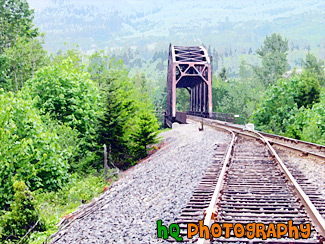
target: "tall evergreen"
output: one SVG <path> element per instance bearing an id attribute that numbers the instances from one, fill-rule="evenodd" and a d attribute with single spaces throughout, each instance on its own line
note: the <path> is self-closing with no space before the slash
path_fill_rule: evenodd
<path id="1" fill-rule="evenodd" d="M 103 113 L 99 121 L 99 130 L 98 128 L 99 144 L 101 145 L 106 144 L 111 150 L 112 155 L 113 159 L 118 161 L 122 159 L 127 152 L 127 142 L 125 136 L 127 123 L 129 119 L 131 111 L 133 110 L 132 102 L 125 97 L 121 88 L 119 80 L 110 80 L 108 84 L 103 89 Z"/>
<path id="2" fill-rule="evenodd" d="M 134 151 L 135 156 L 141 158 L 143 158 L 147 156 L 147 146 L 149 145 L 157 142 L 157 136 L 159 132 L 157 131 L 158 127 L 157 119 L 153 113 L 149 110 L 148 109 L 141 112 L 140 112 L 136 128 L 132 134 L 132 138 L 135 144 Z"/>
<path id="3" fill-rule="evenodd" d="M 95 56 L 97 64 L 92 66 L 92 79 L 96 80 L 101 89 L 102 105 L 102 113 L 99 119 L 99 125 L 97 134 L 98 136 L 98 142 L 101 147 L 105 143 L 109 150 L 111 159 L 119 166 L 123 168 L 128 166 L 129 161 L 128 159 L 132 158 L 129 148 L 129 138 L 134 122 L 132 119 L 135 115 L 135 111 L 136 107 L 135 102 L 135 98 L 133 94 L 133 87 L 128 76 L 128 72 L 120 61 L 112 60 L 107 61 L 105 55 L 99 54 Z M 104 62 L 104 65 L 103 65 L 99 62 Z"/>

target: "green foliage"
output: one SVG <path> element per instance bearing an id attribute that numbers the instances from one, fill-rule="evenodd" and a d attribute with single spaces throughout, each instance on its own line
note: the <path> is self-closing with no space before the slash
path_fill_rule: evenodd
<path id="1" fill-rule="evenodd" d="M 183 88 L 177 88 L 176 91 L 176 110 L 181 112 L 185 112 L 190 110 L 190 94 L 187 89 Z"/>
<path id="2" fill-rule="evenodd" d="M 321 92 L 319 83 L 315 76 L 308 72 L 306 72 L 300 76 L 296 76 L 288 80 L 282 79 L 278 80 L 276 84 L 268 88 L 266 92 L 265 97 L 260 106 L 254 113 L 253 118 L 252 118 L 258 129 L 265 131 L 273 132 L 279 134 L 285 134 L 292 137 L 300 139 L 301 137 L 301 132 L 305 119 L 302 113 L 305 109 L 309 109 L 315 104 L 319 102 Z"/>
<path id="3" fill-rule="evenodd" d="M 55 56 L 51 55 L 51 57 L 53 61 L 56 65 L 60 66 L 66 62 L 66 60 L 69 60 L 69 64 L 71 67 L 72 65 L 74 69 L 80 71 L 84 69 L 84 65 L 82 61 L 83 57 L 82 53 L 77 49 L 80 46 L 76 45 L 69 45 L 66 43 L 64 43 L 64 44 L 67 49 L 67 50 L 64 51 L 60 50 L 58 52 Z"/>
<path id="4" fill-rule="evenodd" d="M 312 73 L 316 74 L 317 78 L 322 86 L 325 86 L 325 78 L 324 61 L 322 60 L 317 60 L 317 59 L 312 53 L 308 52 L 306 56 L 306 60 L 303 62 L 303 66 L 305 69 L 306 70 Z"/>
<path id="5" fill-rule="evenodd" d="M 28 89 L 26 89 L 26 93 L 36 100 L 35 106 L 40 109 L 40 110 L 43 115 L 48 113 L 52 119 L 54 119 L 63 123 L 78 131 L 82 149 L 85 151 L 92 149 L 96 147 L 96 137 L 95 133 L 97 124 L 97 118 L 99 113 L 100 101 L 100 97 L 98 89 L 95 83 L 89 79 L 89 75 L 81 70 L 75 67 L 73 61 L 66 59 L 58 64 L 55 63 L 39 70 L 35 75 L 28 83 Z"/>
<path id="6" fill-rule="evenodd" d="M 113 160 L 120 166 L 125 166 L 123 161 L 127 160 L 130 156 L 128 145 L 128 137 L 132 124 L 131 120 L 135 112 L 135 101 L 133 97 L 133 87 L 127 76 L 127 71 L 123 68 L 122 63 L 118 62 L 114 64 L 118 67 L 109 70 L 103 75 L 101 80 L 102 84 L 102 96 L 104 101 L 104 105 L 102 109 L 103 113 L 100 119 L 100 123 L 98 131 L 99 144 L 101 145 L 105 144 L 111 148 L 111 155 Z"/>
<path id="7" fill-rule="evenodd" d="M 16 181 L 13 183 L 13 187 L 15 194 L 15 199 L 11 206 L 11 211 L 5 212 L 5 214 L 0 217 L 0 240 L 4 243 L 15 243 L 19 241 L 30 229 L 34 227 L 34 230 L 42 230 L 42 226 L 39 220 L 37 212 L 35 208 L 36 206 L 36 202 L 33 197 L 31 193 L 28 189 L 26 185 L 23 181 Z M 23 243 L 27 242 L 25 238 Z"/>
<path id="8" fill-rule="evenodd" d="M 221 71 L 218 76 L 219 76 L 222 81 L 227 81 L 227 71 L 225 67 L 224 66 L 221 70 Z"/>
<path id="9" fill-rule="evenodd" d="M 264 43 L 257 51 L 258 56 L 262 59 L 262 67 L 256 67 L 255 72 L 257 76 L 264 84 L 266 86 L 269 84 L 273 84 L 287 71 L 288 67 L 287 57 L 288 45 L 288 41 L 282 39 L 281 35 L 273 33 L 271 36 L 266 36 Z"/>
<path id="10" fill-rule="evenodd" d="M 93 198 L 98 196 L 103 191 L 105 186 L 111 185 L 101 177 L 96 176 L 92 174 L 85 175 L 83 174 L 74 174 L 69 178 L 69 182 L 58 191 L 43 191 L 39 190 L 34 193 L 37 204 L 38 213 L 41 220 L 46 231 L 42 232 L 33 232 L 29 239 L 29 243 L 39 244 L 45 242 L 49 236 L 58 230 L 57 223 L 68 214 L 73 212 L 83 203 L 89 203 Z M 114 179 L 110 179 L 112 182 Z"/>
<path id="11" fill-rule="evenodd" d="M 320 102 L 315 104 L 312 108 L 307 108 L 301 107 L 292 121 L 292 124 L 289 125 L 285 134 L 290 137 L 294 137 L 302 140 L 321 144 L 325 144 L 325 95 L 323 91 Z"/>
<path id="12" fill-rule="evenodd" d="M 157 136 L 159 132 L 157 131 L 159 127 L 157 122 L 157 118 L 154 115 L 149 109 L 145 109 L 145 110 L 139 112 L 138 119 L 136 122 L 136 125 L 135 129 L 132 134 L 132 139 L 134 143 L 134 153 L 137 158 L 143 158 L 147 156 L 147 147 L 148 145 L 156 143 L 158 141 Z"/>
<path id="13" fill-rule="evenodd" d="M 7 91 L 17 91 L 22 88 L 25 82 L 30 78 L 31 78 L 36 70 L 47 62 L 46 53 L 42 47 L 42 42 L 37 39 L 39 35 L 38 30 L 34 28 L 32 23 L 33 19 L 33 11 L 29 9 L 27 1 L 23 0 L 0 0 L 0 79 L 0 88 L 4 88 Z"/>
<path id="14" fill-rule="evenodd" d="M 83 157 L 85 158 L 80 159 L 80 155 L 82 154 L 82 146 L 83 140 L 80 140 L 80 134 L 77 130 L 72 128 L 66 124 L 63 124 L 62 122 L 55 120 L 51 119 L 51 118 L 48 114 L 42 115 L 42 121 L 43 121 L 47 131 L 50 132 L 54 133 L 60 138 L 58 141 L 59 147 L 63 149 L 71 149 L 70 152 L 70 157 L 67 159 L 71 170 L 71 167 L 75 167 L 76 163 L 80 164 L 84 161 L 87 161 L 88 153 L 84 153 L 87 155 Z"/>
<path id="15" fill-rule="evenodd" d="M 0 88 L 3 88 L 8 91 L 17 91 L 23 87 L 25 82 L 29 79 L 32 78 L 36 70 L 48 63 L 46 53 L 42 47 L 42 43 L 36 38 L 30 39 L 19 37 L 16 41 L 14 45 L 4 49 L 4 52 L 0 54 Z"/>
<path id="16" fill-rule="evenodd" d="M 96 82 L 100 87 L 102 83 L 102 81 L 107 74 L 109 67 L 110 62 L 108 57 L 101 52 L 96 52 L 89 57 L 89 64 L 87 68 L 87 70 L 89 73 L 92 80 Z"/>
<path id="17" fill-rule="evenodd" d="M 140 93 L 147 93 L 148 91 L 148 80 L 147 80 L 145 75 L 144 73 L 136 72 L 136 73 L 133 77 L 133 84 L 138 88 Z"/>
<path id="18" fill-rule="evenodd" d="M 153 141 L 151 134 L 158 129 L 157 121 L 152 112 L 147 108 L 151 107 L 151 102 L 148 96 L 148 92 L 147 81 L 145 75 L 137 72 L 131 80 L 129 74 L 122 62 L 114 59 L 109 59 L 101 51 L 93 54 L 90 58 L 88 69 L 93 80 L 97 82 L 101 90 L 101 96 L 103 99 L 102 113 L 99 119 L 98 133 L 98 145 L 106 144 L 109 149 L 109 159 L 113 161 L 115 165 L 122 168 L 126 168 L 131 164 L 134 159 L 141 157 L 146 154 L 146 146 Z"/>
<path id="19" fill-rule="evenodd" d="M 292 88 L 294 89 L 294 100 L 297 104 L 298 108 L 302 107 L 303 106 L 307 108 L 308 108 L 312 107 L 314 103 L 318 103 L 320 99 L 320 95 L 321 89 L 319 82 L 319 81 L 315 75 L 308 72 L 304 72 L 300 77 L 299 76 L 298 83 L 293 82 L 292 85 L 297 87 Z"/>
<path id="20" fill-rule="evenodd" d="M 257 104 L 260 100 L 264 92 L 264 88 L 262 84 L 257 80 L 252 78 L 252 69 L 246 62 L 242 60 L 240 67 L 240 79 L 232 79 L 225 81 L 218 79 L 214 78 L 212 85 L 213 100 L 214 108 L 214 112 L 227 113 L 233 113 L 239 115 L 239 118 L 235 119 L 237 123 L 246 123 L 255 109 Z"/>
<path id="21" fill-rule="evenodd" d="M 38 30 L 33 27 L 33 10 L 30 10 L 29 7 L 28 2 L 24 0 L 0 0 L 0 52 L 1 53 L 7 48 L 14 46 L 17 41 L 17 38 L 21 37 L 32 38 L 36 37 L 38 34 Z"/>
<path id="22" fill-rule="evenodd" d="M 16 96 L 10 92 L 4 93 L 0 90 L 0 120 L 0 188 L 0 208 L 4 209 L 11 203 L 13 196 L 13 182 L 17 180 L 23 180 L 31 190 L 42 188 L 48 190 L 54 190 L 61 187 L 69 176 L 67 173 L 68 168 L 67 159 L 70 158 L 72 148 L 60 148 L 59 138 L 55 131 L 48 131 L 38 112 L 34 107 L 33 101 L 28 99 L 23 99 L 19 92 Z"/>

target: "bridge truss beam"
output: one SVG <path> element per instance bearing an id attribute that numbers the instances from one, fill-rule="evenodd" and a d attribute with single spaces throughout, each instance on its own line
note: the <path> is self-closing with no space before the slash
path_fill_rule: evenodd
<path id="1" fill-rule="evenodd" d="M 207 51 L 203 46 L 193 46 L 187 47 L 170 45 L 169 52 L 167 82 L 167 104 L 166 115 L 169 120 L 173 122 L 176 117 L 176 88 L 186 88 L 190 94 L 190 108 L 191 112 L 198 112 L 205 113 L 210 117 L 212 114 L 212 80 L 211 61 Z"/>

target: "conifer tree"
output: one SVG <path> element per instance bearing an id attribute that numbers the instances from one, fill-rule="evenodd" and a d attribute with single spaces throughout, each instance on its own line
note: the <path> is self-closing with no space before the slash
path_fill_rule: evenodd
<path id="1" fill-rule="evenodd" d="M 103 96 L 104 102 L 103 113 L 99 121 L 99 128 L 98 132 L 100 145 L 106 144 L 109 148 L 110 146 L 113 159 L 117 160 L 121 159 L 127 150 L 127 142 L 125 138 L 126 128 L 125 128 L 130 115 L 130 110 L 132 110 L 132 101 L 126 101 L 124 96 L 123 91 L 119 86 L 119 82 L 116 80 L 111 80 L 106 86 L 103 90 Z"/>
<path id="2" fill-rule="evenodd" d="M 156 143 L 158 139 L 157 140 L 158 130 L 157 132 L 158 126 L 157 119 L 153 113 L 150 110 L 146 109 L 146 110 L 141 111 L 138 118 L 137 125 L 135 130 L 132 134 L 132 138 L 135 144 L 134 151 L 135 156 L 139 158 L 143 158 L 147 156 L 147 146 L 151 144 Z"/>
<path id="3" fill-rule="evenodd" d="M 133 94 L 133 86 L 129 80 L 128 73 L 120 61 L 110 60 L 108 66 L 99 73 L 94 72 L 92 76 L 102 83 L 100 86 L 102 95 L 101 96 L 103 100 L 102 114 L 99 119 L 98 136 L 98 142 L 101 147 L 104 143 L 112 151 L 110 156 L 117 165 L 123 167 L 127 166 L 127 162 L 130 157 L 128 137 L 134 122 L 132 119 L 135 115 L 135 98 Z"/>

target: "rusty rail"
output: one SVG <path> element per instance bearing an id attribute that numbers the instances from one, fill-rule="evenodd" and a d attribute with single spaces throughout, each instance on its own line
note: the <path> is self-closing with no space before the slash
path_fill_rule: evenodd
<path id="1" fill-rule="evenodd" d="M 251 131 L 254 133 L 260 136 L 269 149 L 271 153 L 275 158 L 284 174 L 285 174 L 289 181 L 294 187 L 294 189 L 299 198 L 302 202 L 307 212 L 307 213 L 312 220 L 315 226 L 315 228 L 325 239 L 325 221 L 322 217 L 319 212 L 309 198 L 301 188 L 297 182 L 287 168 L 283 162 L 269 142 L 265 137 L 258 132 L 254 131 Z"/>
<path id="2" fill-rule="evenodd" d="M 275 139 L 283 140 L 289 142 L 293 144 L 300 144 L 304 146 L 306 146 L 310 148 L 312 147 L 320 151 L 321 152 L 325 152 L 325 146 L 313 143 L 303 141 L 272 134 L 267 133 L 258 131 L 259 133 L 265 137 Z M 325 160 L 325 155 L 308 150 L 299 148 L 294 146 L 268 139 L 269 143 L 273 145 L 273 144 L 295 151 L 302 153 L 304 155 L 309 155 L 313 156 L 322 160 Z M 238 133 L 245 134 L 243 131 L 246 127 L 242 125 L 233 124 L 226 122 L 217 120 L 209 119 L 204 119 L 204 121 L 209 123 L 210 125 L 215 126 L 216 124 L 230 128 Z M 193 119 L 191 120 L 197 121 L 198 117 L 192 116 L 188 116 L 188 119 Z"/>
<path id="3" fill-rule="evenodd" d="M 325 235 L 325 221 L 309 198 L 291 174 L 288 169 L 269 142 L 260 132 L 256 131 L 247 131 L 248 133 L 241 131 L 237 128 L 238 131 L 234 131 L 237 133 L 257 139 L 259 139 L 264 142 L 271 154 L 275 159 L 279 166 L 279 167 L 293 187 L 297 195 L 305 209 L 308 216 L 312 221 L 315 228 L 324 241 Z M 214 209 L 217 203 L 229 164 L 230 157 L 233 147 L 235 139 L 235 135 L 233 128 L 229 129 L 224 126 L 228 125 L 222 125 L 214 123 L 210 121 L 211 125 L 220 129 L 228 130 L 233 136 L 231 143 L 228 148 L 227 152 L 219 178 L 210 203 L 208 208 L 206 212 L 206 216 L 204 219 L 204 225 L 210 227 L 213 221 L 212 216 Z M 199 237 L 198 243 L 202 244 L 209 243 L 209 241 Z M 257 135 L 258 137 L 254 136 Z"/>
<path id="4" fill-rule="evenodd" d="M 225 177 L 229 164 L 235 141 L 236 137 L 234 132 L 226 128 L 221 128 L 227 131 L 232 135 L 232 139 L 228 147 L 226 155 L 224 159 L 223 166 L 218 179 L 213 195 L 208 208 L 206 210 L 206 215 L 204 219 L 204 225 L 208 226 L 210 228 L 211 225 L 213 221 L 212 218 L 213 212 L 219 198 L 222 187 Z M 203 238 L 199 238 L 198 243 L 199 244 L 203 244 L 207 241 Z"/>

